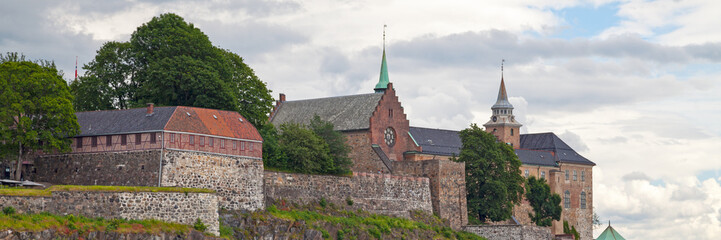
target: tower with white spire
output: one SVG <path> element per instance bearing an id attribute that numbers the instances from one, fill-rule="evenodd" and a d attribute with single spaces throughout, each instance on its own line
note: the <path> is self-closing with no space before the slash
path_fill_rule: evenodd
<path id="1" fill-rule="evenodd" d="M 496 103 L 492 107 L 492 115 L 490 120 L 482 126 L 485 126 L 486 131 L 495 135 L 498 141 L 511 145 L 515 149 L 520 148 L 520 128 L 522 124 L 516 121 L 513 112 L 514 107 L 512 105 L 508 100 L 507 92 L 505 86 L 503 75 L 503 64 L 502 67 L 502 77 Z"/>

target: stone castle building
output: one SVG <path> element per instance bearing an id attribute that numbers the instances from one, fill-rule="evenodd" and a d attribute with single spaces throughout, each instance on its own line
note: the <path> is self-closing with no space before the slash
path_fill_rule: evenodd
<path id="1" fill-rule="evenodd" d="M 252 210 L 264 208 L 263 189 L 262 138 L 256 129 L 246 119 L 236 112 L 182 106 L 158 107 L 148 104 L 147 108 L 83 112 L 76 113 L 81 133 L 73 137 L 72 152 L 63 154 L 44 154 L 35 158 L 24 175 L 26 179 L 55 184 L 82 185 L 159 186 L 207 188 L 218 192 L 220 206 L 227 209 L 243 209 Z"/>
<path id="2" fill-rule="evenodd" d="M 354 164 L 352 168 L 354 172 L 375 172 L 401 175 L 429 177 L 432 185 L 433 211 L 443 218 L 450 219 L 455 226 L 466 224 L 465 194 L 459 201 L 458 193 L 465 193 L 465 169 L 462 164 L 449 161 L 452 156 L 457 156 L 462 146 L 458 131 L 411 126 L 392 84 L 389 80 L 386 59 L 384 50 L 381 66 L 380 78 L 374 93 L 324 98 L 287 101 L 285 94 L 280 94 L 280 98 L 271 114 L 270 122 L 276 125 L 290 122 L 308 124 L 315 115 L 334 124 L 336 130 L 343 132 L 352 150 L 350 154 Z M 552 234 L 563 234 L 563 221 L 567 221 L 579 231 L 582 239 L 592 239 L 592 168 L 595 164 L 579 154 L 553 133 L 520 134 L 522 124 L 515 119 L 512 105 L 509 101 L 504 81 L 502 76 L 496 103 L 492 107 L 492 116 L 484 126 L 486 131 L 495 135 L 499 141 L 511 145 L 522 164 L 521 171 L 524 177 L 533 176 L 547 180 L 553 192 L 561 195 L 563 208 L 561 221 L 553 221 Z M 519 224 L 534 225 L 527 214 L 533 210 L 525 199 L 522 204 L 514 208 L 514 217 Z M 464 216 L 454 221 L 458 213 Z"/>

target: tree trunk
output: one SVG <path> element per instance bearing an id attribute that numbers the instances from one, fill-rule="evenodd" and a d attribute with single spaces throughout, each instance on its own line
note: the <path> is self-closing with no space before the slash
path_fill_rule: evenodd
<path id="1" fill-rule="evenodd" d="M 18 158 L 16 166 L 15 175 L 15 180 L 20 181 L 21 177 L 22 167 L 22 143 L 19 143 L 19 149 Z"/>

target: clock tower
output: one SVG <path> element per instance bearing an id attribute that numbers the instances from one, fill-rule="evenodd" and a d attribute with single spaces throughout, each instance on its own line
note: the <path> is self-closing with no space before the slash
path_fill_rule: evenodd
<path id="1" fill-rule="evenodd" d="M 520 127 L 523 125 L 516 121 L 513 112 L 514 108 L 508 100 L 507 94 L 504 82 L 503 75 L 501 81 L 501 82 L 496 103 L 492 107 L 492 111 L 493 113 L 490 120 L 482 126 L 485 126 L 486 131 L 495 135 L 498 141 L 511 145 L 514 149 L 518 149 L 520 146 Z"/>

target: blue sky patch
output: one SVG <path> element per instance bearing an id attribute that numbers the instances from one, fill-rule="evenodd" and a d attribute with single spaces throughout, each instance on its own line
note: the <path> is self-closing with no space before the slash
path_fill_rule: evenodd
<path id="1" fill-rule="evenodd" d="M 621 18 L 616 15 L 619 3 L 611 3 L 595 7 L 591 5 L 583 5 L 575 7 L 556 10 L 552 10 L 553 13 L 559 17 L 565 20 L 565 22 L 556 33 L 551 36 L 564 39 L 583 38 L 588 38 L 596 36 L 608 28 L 616 25 L 620 22 Z"/>

